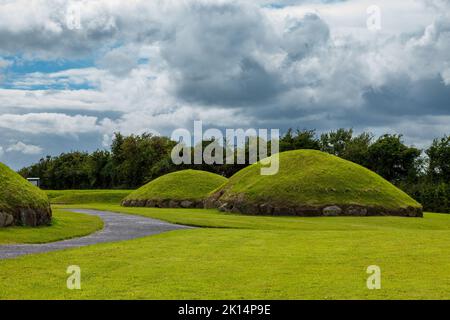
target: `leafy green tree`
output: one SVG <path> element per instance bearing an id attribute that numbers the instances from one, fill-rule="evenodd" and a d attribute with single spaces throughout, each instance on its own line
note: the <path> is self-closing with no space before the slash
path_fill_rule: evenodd
<path id="1" fill-rule="evenodd" d="M 31 177 L 37 177 L 41 179 L 41 186 L 44 188 L 50 188 L 49 186 L 50 182 L 48 178 L 48 168 L 52 160 L 53 159 L 49 156 L 48 156 L 44 158 L 41 158 L 39 162 L 28 167 L 22 168 L 18 173 L 22 175 L 22 176 L 26 178 Z"/>
<path id="2" fill-rule="evenodd" d="M 401 135 L 395 135 L 385 134 L 377 139 L 377 141 L 370 145 L 368 149 L 368 153 L 367 166 L 371 169 L 379 174 L 389 181 L 394 182 L 405 180 L 411 181 L 417 178 L 418 174 L 418 163 L 421 152 L 419 149 L 407 146 L 403 143 Z"/>
<path id="3" fill-rule="evenodd" d="M 279 146 L 280 150 L 280 152 L 294 150 L 294 138 L 293 129 L 291 128 L 290 127 L 284 136 L 280 138 Z"/>
<path id="4" fill-rule="evenodd" d="M 342 128 L 335 131 L 322 134 L 320 140 L 321 150 L 359 164 L 365 166 L 368 164 L 368 151 L 373 139 L 373 135 L 370 133 L 364 132 L 357 136 L 353 136 L 353 130 L 349 129 L 347 130 Z"/>
<path id="5" fill-rule="evenodd" d="M 353 136 L 353 129 L 346 130 L 341 128 L 336 131 L 330 131 L 332 132 L 322 134 L 320 138 L 320 146 L 322 151 L 341 157 L 343 157 L 348 145 L 351 141 Z"/>
<path id="6" fill-rule="evenodd" d="M 161 166 L 160 162 L 164 160 L 167 164 L 167 157 L 170 157 L 170 151 L 176 143 L 165 137 L 161 137 L 146 133 L 140 135 L 132 135 L 124 137 L 120 134 L 116 134 L 111 147 L 112 161 L 114 168 L 114 182 L 117 187 L 132 188 L 140 186 L 152 179 L 155 178 L 161 174 L 156 174 L 157 170 L 152 170 L 152 166 Z"/>
<path id="7" fill-rule="evenodd" d="M 439 181 L 443 181 L 450 182 L 450 136 L 444 136 L 443 138 L 434 140 L 431 146 L 427 149 L 425 153 L 427 154 L 429 163 L 428 168 L 428 172 L 429 176 L 432 180 Z"/>
<path id="8" fill-rule="evenodd" d="M 342 155 L 344 159 L 354 162 L 367 167 L 368 165 L 368 149 L 371 144 L 374 136 L 370 133 L 364 132 L 359 135 L 351 139 L 348 143 Z"/>
<path id="9" fill-rule="evenodd" d="M 111 156 L 110 152 L 102 150 L 98 150 L 89 155 L 88 164 L 88 172 L 90 187 L 93 188 L 101 188 L 106 189 L 112 187 L 112 174 Z"/>
<path id="10" fill-rule="evenodd" d="M 299 130 L 298 128 L 294 134 L 292 129 L 288 129 L 286 133 L 280 140 L 280 152 L 292 150 L 303 149 L 309 149 L 320 150 L 320 143 L 316 136 L 316 130 L 305 130 L 307 129 Z"/>

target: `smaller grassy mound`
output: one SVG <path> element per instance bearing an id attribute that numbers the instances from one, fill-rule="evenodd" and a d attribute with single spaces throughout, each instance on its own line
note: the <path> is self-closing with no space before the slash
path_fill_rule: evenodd
<path id="1" fill-rule="evenodd" d="M 15 225 L 22 225 L 33 226 L 49 224 L 51 220 L 51 210 L 49 201 L 46 193 L 34 186 L 18 174 L 0 162 L 0 227 Z"/>
<path id="2" fill-rule="evenodd" d="M 187 208 L 198 207 L 203 207 L 203 200 L 207 197 L 210 192 L 226 182 L 227 179 L 219 175 L 208 172 L 196 170 L 182 170 L 162 176 L 150 182 L 127 196 L 121 204 L 125 206 L 152 207 L 183 207 Z"/>
<path id="3" fill-rule="evenodd" d="M 98 203 L 115 204 L 119 204 L 126 196 L 130 194 L 131 190 L 47 190 L 46 192 L 52 204 L 81 204 Z"/>
<path id="4" fill-rule="evenodd" d="M 17 244 L 46 243 L 77 237 L 88 235 L 103 228 L 103 222 L 99 217 L 90 215 L 55 209 L 52 219 L 51 225 L 47 226 L 41 226 L 36 228 L 22 227 L 13 227 L 0 229 L 0 244 Z"/>
<path id="5" fill-rule="evenodd" d="M 422 206 L 402 191 L 375 173 L 359 165 L 329 154 L 313 150 L 296 150 L 279 153 L 279 172 L 274 175 L 261 175 L 261 163 L 256 163 L 241 170 L 231 177 L 228 182 L 215 191 L 206 202 L 206 207 L 217 207 L 224 211 L 228 211 L 251 214 L 318 216 L 353 215 L 358 216 L 375 215 L 422 216 Z"/>

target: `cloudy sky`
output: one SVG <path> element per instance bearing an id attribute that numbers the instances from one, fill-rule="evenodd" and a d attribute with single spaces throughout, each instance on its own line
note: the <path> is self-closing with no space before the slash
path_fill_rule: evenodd
<path id="1" fill-rule="evenodd" d="M 315 128 L 320 132 L 343 127 L 380 133 L 403 133 L 408 143 L 424 148 L 434 138 L 450 133 L 450 0 L 278 0 L 151 0 L 89 0 L 81 1 L 39 0 L 0 0 L 0 160 L 16 169 L 38 160 L 41 156 L 73 150 L 90 150 L 107 147 L 115 130 L 128 134 L 149 131 L 169 135 L 176 128 L 191 128 L 194 120 L 202 120 L 206 127 L 229 128 Z"/>

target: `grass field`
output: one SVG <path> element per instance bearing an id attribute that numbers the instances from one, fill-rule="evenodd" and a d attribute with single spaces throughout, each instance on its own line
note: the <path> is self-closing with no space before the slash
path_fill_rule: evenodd
<path id="1" fill-rule="evenodd" d="M 83 299 L 87 298 L 104 299 L 412 299 L 449 299 L 450 293 L 450 215 L 426 213 L 424 218 L 380 217 L 329 217 L 313 218 L 245 216 L 221 213 L 214 210 L 184 209 L 126 208 L 109 204 L 68 205 L 67 207 L 87 207 L 142 215 L 185 224 L 210 227 L 176 231 L 134 240 L 29 256 L 0 262 L 0 299 Z M 80 265 L 82 272 L 82 289 L 73 291 L 66 289 L 66 270 L 69 265 Z M 382 290 L 368 290 L 366 286 L 366 267 L 377 264 L 381 268 Z"/>
<path id="2" fill-rule="evenodd" d="M 341 231 L 352 230 L 365 230 L 369 231 L 378 230 L 397 230 L 401 229 L 416 230 L 445 230 L 450 231 L 450 215 L 442 214 L 427 213 L 426 218 L 384 217 L 318 217 L 314 218 L 285 216 L 276 217 L 268 216 L 255 216 L 225 213 L 219 211 L 214 209 L 193 209 L 171 208 L 141 208 L 123 207 L 119 205 L 96 203 L 91 204 L 55 206 L 57 208 L 83 208 L 126 213 L 149 217 L 167 221 L 173 223 L 199 227 L 220 228 L 259 229 L 260 230 L 289 230 L 322 231 L 337 230 Z"/>
<path id="3" fill-rule="evenodd" d="M 46 192 L 51 203 L 54 204 L 82 204 L 98 202 L 103 203 L 107 203 L 116 204 L 121 202 L 132 190 L 103 190 L 47 190 Z"/>
<path id="4" fill-rule="evenodd" d="M 51 242 L 86 235 L 96 231 L 103 227 L 103 223 L 101 219 L 97 217 L 78 213 L 69 212 L 62 210 L 53 210 L 52 224 L 49 226 L 43 226 L 35 228 L 29 227 L 16 227 L 0 228 L 0 244 L 23 243 L 40 243 Z"/>

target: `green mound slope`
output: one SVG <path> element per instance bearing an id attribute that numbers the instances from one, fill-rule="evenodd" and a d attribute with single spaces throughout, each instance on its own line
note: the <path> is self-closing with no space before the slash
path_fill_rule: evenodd
<path id="1" fill-rule="evenodd" d="M 182 171 L 174 172 L 160 177 L 150 182 L 127 196 L 122 203 L 125 206 L 169 207 L 203 207 L 203 200 L 207 197 L 210 192 L 226 182 L 227 179 L 219 175 L 208 172 L 196 170 L 184 170 Z"/>
<path id="2" fill-rule="evenodd" d="M 96 203 L 119 204 L 122 200 L 122 199 L 131 193 L 131 190 L 111 190 L 100 189 L 96 190 L 47 190 L 46 192 L 52 204 L 83 204 Z"/>
<path id="3" fill-rule="evenodd" d="M 50 223 L 51 217 L 51 210 L 47 195 L 38 188 L 34 186 L 26 180 L 0 162 L 0 227 L 12 225 L 23 225 L 36 226 Z"/>
<path id="4" fill-rule="evenodd" d="M 261 163 L 256 163 L 240 171 L 230 178 L 228 182 L 213 192 L 207 203 L 207 207 L 218 207 L 222 210 L 252 214 L 301 215 L 319 216 L 324 215 L 391 215 L 422 216 L 422 206 L 405 193 L 375 173 L 359 165 L 319 151 L 311 150 L 295 150 L 279 154 L 280 167 L 278 173 L 274 175 L 260 175 Z"/>

